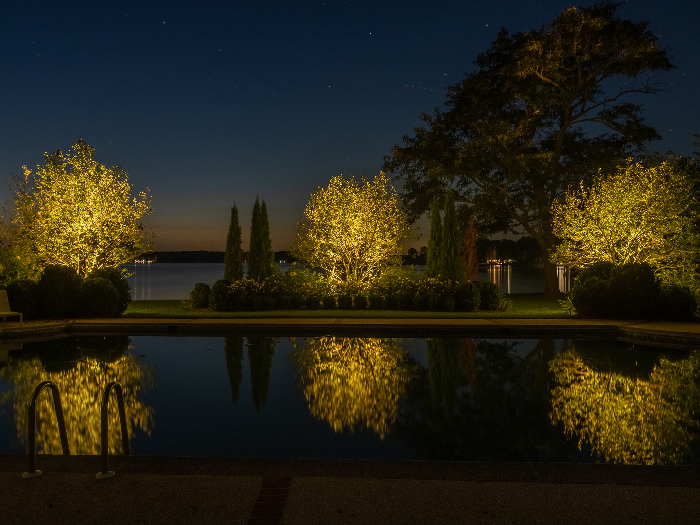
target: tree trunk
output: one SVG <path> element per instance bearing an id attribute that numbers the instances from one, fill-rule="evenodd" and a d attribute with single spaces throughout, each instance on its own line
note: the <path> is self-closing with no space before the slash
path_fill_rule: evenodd
<path id="1" fill-rule="evenodd" d="M 559 283 L 556 264 L 551 263 L 547 258 L 549 254 L 548 251 L 545 255 L 543 252 L 544 272 L 545 283 L 544 296 L 547 297 L 555 297 L 559 295 Z"/>

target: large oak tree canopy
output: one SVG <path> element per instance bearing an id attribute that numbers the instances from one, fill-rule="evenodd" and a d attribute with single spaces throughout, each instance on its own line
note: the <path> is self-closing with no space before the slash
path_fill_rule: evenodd
<path id="1" fill-rule="evenodd" d="M 405 136 L 385 160 L 384 170 L 396 173 L 403 183 L 405 207 L 413 219 L 428 209 L 432 198 L 453 186 L 485 232 L 510 231 L 527 233 L 537 241 L 546 262 L 556 242 L 551 226 L 550 208 L 570 186 L 588 182 L 599 170 L 610 171 L 623 159 L 644 151 L 646 143 L 661 137 L 643 120 L 637 95 L 656 93 L 660 88 L 644 73 L 675 68 L 645 22 L 634 22 L 617 17 L 621 3 L 598 2 L 591 6 L 568 9 L 542 29 L 511 35 L 503 28 L 489 49 L 475 59 L 476 70 L 450 89 L 445 109 L 421 115 L 425 125 L 414 130 L 415 136 Z M 555 267 L 545 262 L 546 294 L 558 293 Z"/>

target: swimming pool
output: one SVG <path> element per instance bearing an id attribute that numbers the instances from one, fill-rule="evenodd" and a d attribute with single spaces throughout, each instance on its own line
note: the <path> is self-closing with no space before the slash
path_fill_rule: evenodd
<path id="1" fill-rule="evenodd" d="M 99 401 L 106 382 L 117 379 L 124 387 L 133 455 L 425 459 L 496 461 L 541 461 L 696 464 L 698 459 L 698 431 L 700 360 L 696 351 L 670 351 L 649 346 L 596 339 L 392 338 L 320 337 L 213 337 L 93 336 L 24 343 L 22 349 L 12 350 L 0 371 L 0 453 L 26 452 L 26 405 L 35 385 L 45 379 L 54 380 L 61 392 L 72 454 L 99 454 Z M 38 451 L 61 454 L 50 395 L 42 394 L 38 408 Z M 111 416 L 110 450 L 118 453 L 121 447 L 115 408 Z"/>

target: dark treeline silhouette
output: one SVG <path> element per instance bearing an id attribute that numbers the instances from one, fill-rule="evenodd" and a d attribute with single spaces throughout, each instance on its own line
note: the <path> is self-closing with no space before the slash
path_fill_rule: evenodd
<path id="1" fill-rule="evenodd" d="M 149 252 L 139 255 L 136 260 L 149 260 L 160 263 L 224 263 L 224 251 L 210 251 L 200 250 L 198 251 L 159 251 Z M 296 260 L 286 251 L 278 251 L 274 253 L 276 262 L 284 261 L 289 262 L 293 262 Z M 244 251 L 244 261 L 246 261 L 248 253 Z"/>

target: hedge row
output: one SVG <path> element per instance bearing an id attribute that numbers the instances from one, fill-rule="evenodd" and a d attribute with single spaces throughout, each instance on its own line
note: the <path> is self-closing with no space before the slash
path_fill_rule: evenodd
<path id="1" fill-rule="evenodd" d="M 694 295 L 689 288 L 672 284 L 662 284 L 656 277 L 651 267 L 645 263 L 631 263 L 617 266 L 608 262 L 599 262 L 583 270 L 577 279 L 569 298 L 578 313 L 590 317 L 615 318 L 661 318 L 677 320 L 689 319 L 699 307 Z"/>
<path id="2" fill-rule="evenodd" d="M 479 281 L 460 283 L 447 282 L 431 279 L 400 289 L 393 287 L 374 287 L 361 294 L 316 294 L 312 287 L 305 288 L 286 286 L 279 279 L 273 282 L 245 280 L 232 283 L 225 280 L 219 280 L 210 288 L 206 283 L 197 283 L 188 300 L 190 308 L 210 308 L 215 311 L 299 310 L 336 309 L 347 310 L 351 309 L 441 311 L 505 310 L 509 303 L 498 286 L 492 283 Z"/>
<path id="3" fill-rule="evenodd" d="M 115 268 L 102 269 L 94 272 L 87 278 L 83 279 L 72 269 L 62 266 L 47 266 L 38 281 L 28 280 L 11 281 L 6 287 L 10 306 L 15 311 L 22 312 L 25 319 L 81 317 L 104 317 L 117 315 L 125 311 L 131 301 L 130 286 L 120 270 Z"/>

